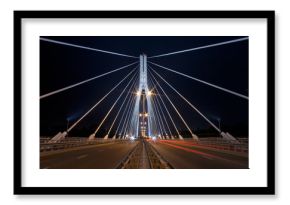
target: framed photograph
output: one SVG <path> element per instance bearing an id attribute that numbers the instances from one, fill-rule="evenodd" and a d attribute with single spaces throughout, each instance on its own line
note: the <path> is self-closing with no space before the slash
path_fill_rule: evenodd
<path id="1" fill-rule="evenodd" d="M 275 11 L 14 11 L 14 194 L 186 194 L 275 194 L 275 182 L 274 81 L 275 77 L 274 60 Z"/>

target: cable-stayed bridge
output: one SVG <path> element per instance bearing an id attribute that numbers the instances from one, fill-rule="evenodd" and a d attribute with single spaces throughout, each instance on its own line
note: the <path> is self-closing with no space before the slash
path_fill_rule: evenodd
<path id="1" fill-rule="evenodd" d="M 200 109 L 198 105 L 193 104 L 173 83 L 166 79 L 166 75 L 173 75 L 180 76 L 187 80 L 193 81 L 217 91 L 222 92 L 248 103 L 248 96 L 238 92 L 180 71 L 172 67 L 161 65 L 153 60 L 158 58 L 198 51 L 240 42 L 247 41 L 247 37 L 239 38 L 232 40 L 152 56 L 148 56 L 142 53 L 138 56 L 134 56 L 116 52 L 89 47 L 41 37 L 40 40 L 47 43 L 71 47 L 75 49 L 82 49 L 136 60 L 135 62 L 113 69 L 98 75 L 46 93 L 40 96 L 40 104 L 52 96 L 61 95 L 68 91 L 92 82 L 114 73 L 118 73 L 127 70 L 127 74 L 121 77 L 117 83 L 113 83 L 107 92 L 100 98 L 76 120 L 64 130 L 60 130 L 53 136 L 40 138 L 40 149 L 41 153 L 40 168 L 173 168 L 248 168 L 248 138 L 238 138 L 220 128 L 220 121 L 218 125 L 209 118 L 205 111 Z M 113 95 L 115 99 L 110 101 L 110 106 L 92 133 L 86 137 L 71 136 L 70 133 L 93 112 L 102 108 L 102 104 Z M 175 98 L 180 98 L 187 106 L 190 111 L 195 113 L 217 133 L 218 137 L 201 138 L 194 131 L 194 125 L 186 120 L 181 111 L 182 107 L 171 99 L 173 94 Z M 96 137 L 106 122 L 111 125 L 102 138 Z M 176 123 L 182 124 L 187 132 L 185 137 Z M 115 94 L 121 85 L 123 85 L 122 92 Z M 166 91 L 165 87 L 171 90 L 171 95 Z"/>

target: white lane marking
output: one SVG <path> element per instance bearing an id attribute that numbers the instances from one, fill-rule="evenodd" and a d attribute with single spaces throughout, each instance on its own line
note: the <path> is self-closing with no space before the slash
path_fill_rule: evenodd
<path id="1" fill-rule="evenodd" d="M 87 157 L 88 155 L 86 153 L 85 155 L 81 155 L 77 157 L 77 159 L 81 159 Z"/>
<path id="2" fill-rule="evenodd" d="M 207 156 L 203 155 L 202 156 L 202 157 L 208 159 L 209 160 L 213 160 L 213 159 Z"/>

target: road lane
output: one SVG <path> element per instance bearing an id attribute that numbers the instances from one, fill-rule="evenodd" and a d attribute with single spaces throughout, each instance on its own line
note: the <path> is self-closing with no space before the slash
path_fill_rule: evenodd
<path id="1" fill-rule="evenodd" d="M 248 169 L 248 157 L 237 156 L 229 153 L 222 152 L 217 150 L 210 150 L 205 148 L 192 146 L 188 146 L 187 144 L 183 144 L 172 142 L 162 141 L 164 142 L 150 142 L 153 146 L 163 157 L 166 160 L 175 168 L 180 169 Z"/>
<path id="2" fill-rule="evenodd" d="M 40 168 L 57 169 L 111 169 L 115 168 L 126 155 L 133 149 L 137 142 L 133 142 L 127 141 L 129 142 L 121 143 L 117 142 L 112 144 L 107 144 L 92 146 L 85 148 L 72 150 L 68 150 L 64 152 L 49 155 L 41 157 L 40 162 Z"/>

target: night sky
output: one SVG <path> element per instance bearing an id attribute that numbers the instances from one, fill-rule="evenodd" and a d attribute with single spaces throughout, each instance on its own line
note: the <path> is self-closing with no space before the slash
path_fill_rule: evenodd
<path id="1" fill-rule="evenodd" d="M 230 44 L 179 54 L 150 59 L 148 60 L 161 65 L 248 96 L 248 40 Z M 56 44 L 40 40 L 40 95 L 44 94 L 115 69 L 137 61 L 138 59 L 124 57 Z M 40 100 L 40 136 L 51 136 L 66 130 L 67 123 L 72 124 L 88 110 L 133 69 L 135 65 L 55 95 Z M 228 131 L 235 135 L 247 136 L 248 130 L 248 100 L 243 99 L 157 67 L 151 66 L 214 123 L 218 126 L 218 119 L 220 119 L 222 130 Z M 197 47 L 234 39 L 241 38 L 242 36 L 211 37 L 207 36 L 197 37 L 185 37 L 181 36 L 175 37 L 152 36 L 104 37 L 85 36 L 79 37 L 66 37 L 44 36 L 47 38 L 64 42 L 136 56 L 145 53 L 148 57 L 165 53 Z M 87 136 L 93 132 L 129 81 L 130 77 L 123 83 L 72 131 L 70 135 L 81 136 Z M 192 129 L 197 133 L 210 128 L 207 122 L 203 119 L 191 108 L 170 88 L 159 79 L 159 82 L 170 97 Z M 97 136 L 102 137 L 110 126 L 122 102 L 122 97 Z M 179 130 L 187 130 L 167 101 L 167 106 L 175 120 Z M 165 101 L 165 96 L 161 96 Z"/>

